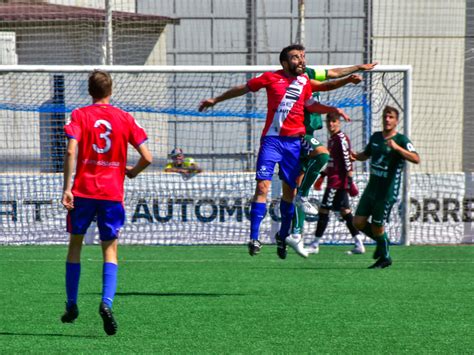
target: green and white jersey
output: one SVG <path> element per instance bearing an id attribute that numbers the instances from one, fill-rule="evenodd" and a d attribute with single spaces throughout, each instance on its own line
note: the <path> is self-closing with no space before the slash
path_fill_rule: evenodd
<path id="1" fill-rule="evenodd" d="M 382 199 L 394 203 L 397 199 L 401 183 L 402 173 L 405 163 L 405 159 L 395 151 L 387 146 L 386 141 L 381 132 L 375 132 L 370 138 L 369 142 L 365 148 L 364 154 L 371 158 L 370 169 L 370 176 L 369 181 L 364 193 L 375 199 Z M 398 145 L 411 152 L 416 152 L 412 143 L 404 134 L 399 133 L 389 138 L 394 140 Z"/>
<path id="2" fill-rule="evenodd" d="M 305 115 L 304 124 L 306 128 L 306 134 L 312 135 L 315 130 L 320 130 L 323 126 L 323 121 L 321 115 L 317 113 L 311 113 L 305 109 Z M 321 69 L 313 69 L 306 67 L 306 73 L 310 79 L 318 80 L 319 81 L 323 81 L 327 79 L 327 70 Z M 315 101 L 320 102 L 320 92 L 313 92 L 313 97 Z"/>

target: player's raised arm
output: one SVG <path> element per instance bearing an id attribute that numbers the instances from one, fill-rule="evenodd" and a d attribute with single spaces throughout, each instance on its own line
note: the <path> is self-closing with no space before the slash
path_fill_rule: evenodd
<path id="1" fill-rule="evenodd" d="M 321 114 L 334 113 L 338 114 L 342 117 L 343 117 L 345 121 L 350 122 L 351 120 L 349 116 L 341 109 L 336 107 L 324 105 L 314 101 L 315 100 L 309 99 L 306 104 L 305 102 L 305 107 L 309 112 L 313 112 Z"/>
<path id="2" fill-rule="evenodd" d="M 242 85 L 240 85 L 233 87 L 222 94 L 221 95 L 214 98 L 211 98 L 203 100 L 200 104 L 199 109 L 200 112 L 204 111 L 206 108 L 211 107 L 220 102 L 240 96 L 241 96 L 249 92 L 249 89 L 246 83 Z"/>
<path id="3" fill-rule="evenodd" d="M 357 84 L 362 81 L 362 77 L 356 73 L 351 75 L 344 78 L 327 81 L 322 82 L 312 79 L 310 80 L 312 92 L 329 91 L 334 90 L 346 85 L 350 83 Z"/>
<path id="4" fill-rule="evenodd" d="M 333 79 L 344 77 L 344 76 L 349 75 L 358 71 L 364 71 L 371 70 L 379 63 L 377 62 L 372 62 L 374 63 L 369 63 L 356 65 L 347 67 L 336 68 L 328 70 L 327 75 L 328 78 Z"/>

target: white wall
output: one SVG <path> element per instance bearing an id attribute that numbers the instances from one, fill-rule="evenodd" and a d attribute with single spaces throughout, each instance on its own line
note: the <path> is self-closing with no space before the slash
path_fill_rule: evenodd
<path id="1" fill-rule="evenodd" d="M 422 163 L 418 168 L 425 171 L 462 171 L 462 161 L 463 97 L 465 14 L 466 0 L 401 0 L 397 1 L 385 0 L 373 0 L 373 58 L 384 64 L 411 64 L 413 68 L 413 83 L 412 138 L 421 156 Z"/>

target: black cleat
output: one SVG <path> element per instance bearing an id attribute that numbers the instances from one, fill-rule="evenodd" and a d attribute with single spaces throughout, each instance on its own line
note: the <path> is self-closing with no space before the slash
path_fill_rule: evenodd
<path id="1" fill-rule="evenodd" d="M 113 314 L 111 308 L 107 306 L 104 302 L 101 302 L 100 305 L 99 309 L 99 313 L 102 318 L 104 327 L 104 331 L 105 331 L 107 335 L 114 335 L 117 331 L 118 326 L 113 316 Z"/>
<path id="2" fill-rule="evenodd" d="M 66 309 L 65 313 L 61 316 L 61 321 L 64 323 L 73 323 L 76 318 L 78 317 L 79 313 L 78 308 L 76 304 L 74 304 L 68 307 L 66 302 Z"/>
<path id="3" fill-rule="evenodd" d="M 280 237 L 279 233 L 276 233 L 275 238 L 277 246 L 277 254 L 280 259 L 286 259 L 287 255 L 287 246 L 285 240 L 281 238 Z"/>
<path id="4" fill-rule="evenodd" d="M 250 255 L 250 256 L 254 256 L 260 253 L 261 249 L 261 245 L 260 241 L 251 239 L 248 243 L 248 251 Z"/>
<path id="5" fill-rule="evenodd" d="M 382 269 L 388 267 L 392 265 L 392 261 L 391 258 L 386 258 L 382 257 L 378 259 L 373 265 L 369 266 L 369 269 Z"/>

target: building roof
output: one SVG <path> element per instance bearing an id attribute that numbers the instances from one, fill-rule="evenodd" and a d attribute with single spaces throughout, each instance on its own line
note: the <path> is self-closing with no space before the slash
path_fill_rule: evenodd
<path id="1" fill-rule="evenodd" d="M 27 3 L 15 2 L 11 3 L 0 3 L 0 22 L 31 22 L 54 21 L 72 21 L 76 22 L 87 21 L 103 21 L 105 17 L 106 13 L 105 9 L 100 9 L 61 5 L 45 3 Z M 134 13 L 117 11 L 113 11 L 112 15 L 114 21 L 125 22 L 154 22 L 179 24 L 179 19 L 155 15 Z"/>

